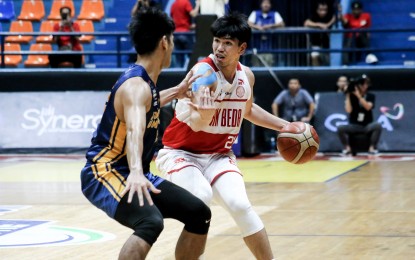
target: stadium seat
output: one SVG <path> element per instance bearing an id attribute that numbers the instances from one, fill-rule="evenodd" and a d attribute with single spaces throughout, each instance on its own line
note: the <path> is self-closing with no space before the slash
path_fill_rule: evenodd
<path id="1" fill-rule="evenodd" d="M 44 22 L 43 20 L 40 26 L 40 32 L 45 33 L 53 32 L 53 28 L 56 21 L 50 20 L 45 20 Z M 51 35 L 39 35 L 41 36 L 37 36 L 36 41 L 38 43 L 51 43 L 53 40 L 53 36 Z"/>
<path id="2" fill-rule="evenodd" d="M 20 21 L 13 21 L 11 24 L 9 32 L 14 33 L 32 33 L 33 31 L 33 27 L 31 21 L 24 21 L 18 20 Z M 28 36 L 16 35 L 10 35 L 12 36 L 7 36 L 5 40 L 6 42 L 19 43 L 28 43 L 32 40 L 33 36 L 29 35 Z"/>
<path id="3" fill-rule="evenodd" d="M 80 13 L 77 19 L 82 20 L 89 20 L 100 21 L 104 16 L 105 15 L 104 4 L 102 0 L 83 0 Z"/>
<path id="4" fill-rule="evenodd" d="M 14 20 L 15 17 L 14 4 L 12 0 L 0 0 L 0 21 L 9 21 Z"/>
<path id="5" fill-rule="evenodd" d="M 94 26 L 92 21 L 90 20 L 78 20 L 75 22 L 79 25 L 81 33 L 82 32 L 93 33 L 94 31 Z M 92 35 L 82 35 L 79 39 L 81 43 L 90 43 L 94 38 L 94 36 Z"/>
<path id="6" fill-rule="evenodd" d="M 17 67 L 22 61 L 22 56 L 19 54 L 14 55 L 10 54 L 6 54 L 5 57 L 5 63 L 6 67 Z M 20 44 L 16 43 L 5 43 L 5 52 L 21 52 Z"/>
<path id="7" fill-rule="evenodd" d="M 29 54 L 27 59 L 24 63 L 25 67 L 48 67 L 49 65 L 49 61 L 48 54 Z M 36 52 L 47 51 L 52 51 L 52 47 L 51 44 L 43 43 L 35 43 L 37 44 L 32 44 L 30 47 L 30 51 Z"/>
<path id="8" fill-rule="evenodd" d="M 20 14 L 18 17 L 19 21 L 20 20 L 41 21 L 45 15 L 45 10 L 43 0 L 24 0 L 21 10 Z"/>
<path id="9" fill-rule="evenodd" d="M 74 17 L 75 13 L 75 9 L 74 4 L 72 0 L 54 0 L 52 4 L 51 10 L 49 15 L 48 18 L 50 20 L 59 20 L 61 19 L 60 14 L 60 8 L 63 7 L 68 7 L 72 10 L 71 12 L 71 16 Z"/>

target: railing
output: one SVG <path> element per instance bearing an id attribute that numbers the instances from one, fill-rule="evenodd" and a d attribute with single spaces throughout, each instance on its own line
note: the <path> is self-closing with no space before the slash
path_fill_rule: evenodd
<path id="1" fill-rule="evenodd" d="M 375 47 L 361 49 L 353 48 L 343 48 L 341 42 L 333 46 L 333 40 L 330 49 L 320 49 L 319 52 L 334 55 L 340 55 L 343 53 L 351 53 L 359 51 L 367 53 L 375 53 L 402 52 L 415 54 L 415 28 L 407 29 L 381 29 L 349 30 L 344 29 L 321 30 L 301 28 L 291 28 L 279 29 L 266 32 L 253 31 L 253 35 L 250 46 L 246 53 L 242 58 L 242 62 L 246 64 L 251 64 L 251 57 L 256 54 L 267 53 L 274 55 L 276 61 L 275 64 L 266 64 L 270 66 L 310 66 L 310 53 L 316 50 L 311 48 L 310 41 L 310 35 L 315 33 L 319 34 L 326 33 L 339 36 L 340 40 L 344 33 L 351 33 L 355 35 L 359 33 L 369 33 L 373 36 L 387 34 L 388 36 L 399 33 L 413 33 L 413 45 L 395 48 Z M 98 38 L 102 36 L 111 37 L 115 37 L 116 41 L 116 49 L 103 51 L 89 50 L 79 51 L 65 51 L 65 54 L 100 55 L 112 55 L 116 56 L 116 63 L 114 67 L 122 68 L 122 57 L 128 55 L 133 55 L 134 51 L 121 49 L 121 39 L 129 36 L 127 32 L 106 32 L 84 33 L 42 33 L 38 32 L 30 33 L 18 33 L 0 32 L 0 53 L 1 67 L 5 68 L 5 55 L 54 54 L 60 53 L 60 51 L 38 52 L 25 51 L 17 52 L 4 51 L 5 47 L 5 37 L 21 35 L 24 36 L 57 35 L 72 35 L 76 36 L 87 35 L 92 35 Z M 174 49 L 173 56 L 184 55 L 191 55 L 192 49 L 183 50 Z M 258 46 L 257 37 L 267 37 L 268 39 L 266 46 Z M 194 33 L 185 33 L 185 35 L 194 36 Z M 174 34 L 177 36 L 181 34 Z"/>

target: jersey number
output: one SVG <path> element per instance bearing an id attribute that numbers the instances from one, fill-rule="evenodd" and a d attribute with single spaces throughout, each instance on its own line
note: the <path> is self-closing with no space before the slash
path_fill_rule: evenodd
<path id="1" fill-rule="evenodd" d="M 228 136 L 228 141 L 226 142 L 224 147 L 227 149 L 231 149 L 233 144 L 235 141 L 237 137 L 233 136 Z"/>

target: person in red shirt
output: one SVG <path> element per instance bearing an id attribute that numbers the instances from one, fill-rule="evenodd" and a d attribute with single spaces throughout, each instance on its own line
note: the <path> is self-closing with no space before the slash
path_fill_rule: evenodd
<path id="1" fill-rule="evenodd" d="M 371 14 L 363 12 L 363 4 L 359 1 L 353 1 L 351 5 L 352 13 L 348 13 L 343 16 L 339 16 L 345 29 L 363 29 L 371 27 Z M 345 34 L 343 48 L 368 48 L 370 45 L 369 37 L 370 37 L 369 33 L 365 32 L 361 32 L 355 33 L 349 32 Z M 360 50 L 355 52 L 347 52 L 343 53 L 343 64 L 347 65 L 354 61 L 361 61 L 363 54 Z M 341 12 L 338 13 L 341 15 Z"/>
<path id="2" fill-rule="evenodd" d="M 183 32 L 188 32 L 193 29 L 192 19 L 198 15 L 200 7 L 200 1 L 198 0 L 195 1 L 195 7 L 193 7 L 189 0 L 175 0 L 171 7 L 170 14 L 174 22 L 176 27 L 175 31 L 176 35 L 175 34 L 174 41 L 176 50 L 187 50 L 191 48 L 194 41 L 189 35 L 183 34 L 179 34 Z M 176 66 L 183 67 L 184 65 L 186 54 L 177 54 L 176 57 Z"/>
<path id="3" fill-rule="evenodd" d="M 54 32 L 80 32 L 80 28 L 78 24 L 72 21 L 71 16 L 71 9 L 65 6 L 60 9 L 61 20 L 55 24 L 53 28 Z M 54 42 L 57 43 L 59 51 L 82 51 L 82 47 L 79 40 L 79 36 L 67 35 L 54 35 Z M 50 65 L 53 68 L 61 67 L 59 66 L 64 62 L 68 62 L 72 63 L 74 68 L 80 68 L 82 65 L 82 54 L 68 54 L 61 53 L 49 55 Z"/>

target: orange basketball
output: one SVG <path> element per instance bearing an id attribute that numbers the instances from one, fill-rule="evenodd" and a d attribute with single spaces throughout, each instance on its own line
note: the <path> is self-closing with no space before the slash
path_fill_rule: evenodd
<path id="1" fill-rule="evenodd" d="M 319 145 L 319 138 L 317 133 L 314 128 L 310 125 L 306 123 L 302 122 L 293 122 L 286 125 L 280 132 L 277 139 L 277 147 L 280 154 L 285 160 L 294 164 L 302 164 L 307 162 L 313 159 L 318 151 Z"/>

